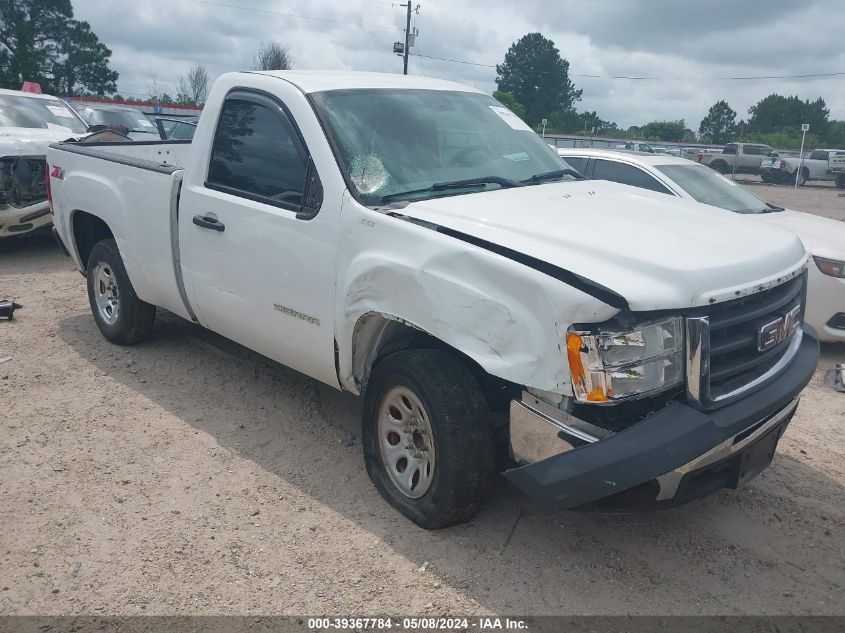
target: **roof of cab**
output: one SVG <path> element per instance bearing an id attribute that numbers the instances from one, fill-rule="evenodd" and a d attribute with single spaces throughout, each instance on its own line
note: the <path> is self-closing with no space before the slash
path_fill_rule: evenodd
<path id="1" fill-rule="evenodd" d="M 359 89 L 390 89 L 390 88 L 458 91 L 480 93 L 477 89 L 459 83 L 432 78 L 388 73 L 318 70 L 285 70 L 281 71 L 252 71 L 258 74 L 274 76 L 292 83 L 305 93 L 309 93 L 332 90 Z"/>

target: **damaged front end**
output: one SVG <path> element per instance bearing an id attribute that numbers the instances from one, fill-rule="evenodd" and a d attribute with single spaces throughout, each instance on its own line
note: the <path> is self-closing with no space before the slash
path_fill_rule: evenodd
<path id="1" fill-rule="evenodd" d="M 779 440 L 797 408 L 799 394 L 812 377 L 818 358 L 818 341 L 812 328 L 802 327 L 806 274 L 775 287 L 737 300 L 685 312 L 681 318 L 649 315 L 637 327 L 620 328 L 618 320 L 592 332 L 585 327 L 572 327 L 566 341 L 574 395 L 555 402 L 530 389 L 510 405 L 510 453 L 518 466 L 504 473 L 506 478 L 546 509 L 644 510 L 678 505 L 725 487 L 740 487 L 764 469 L 771 460 Z M 772 347 L 757 334 L 771 331 L 773 320 L 782 319 L 781 339 Z"/>
<path id="2" fill-rule="evenodd" d="M 45 172 L 46 166 L 45 156 L 0 156 L 0 237 L 22 234 L 47 226 L 51 223 L 51 219 L 47 197 Z"/>

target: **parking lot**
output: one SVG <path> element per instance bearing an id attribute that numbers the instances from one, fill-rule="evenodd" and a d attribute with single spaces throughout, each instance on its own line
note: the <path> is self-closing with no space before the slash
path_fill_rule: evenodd
<path id="1" fill-rule="evenodd" d="M 845 346 L 825 345 L 821 363 L 770 468 L 741 491 L 726 491 L 670 512 L 643 515 L 541 514 L 501 481 L 492 500 L 471 523 L 440 531 L 425 532 L 392 510 L 372 487 L 363 469 L 356 401 L 161 310 L 151 341 L 129 349 L 111 345 L 100 336 L 89 313 L 84 280 L 48 238 L 36 238 L 4 246 L 0 256 L 0 294 L 24 304 L 13 322 L 0 322 L 0 544 L 3 558 L 0 614 L 310 614 L 403 613 L 662 614 L 845 614 L 845 396 L 823 385 L 825 371 L 845 359 Z M 755 184 L 743 182 L 773 203 L 845 221 L 845 199 L 831 186 L 786 187 Z"/>

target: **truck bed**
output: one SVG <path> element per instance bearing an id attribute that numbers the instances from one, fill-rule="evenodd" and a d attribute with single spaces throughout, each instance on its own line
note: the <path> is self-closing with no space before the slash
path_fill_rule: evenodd
<path id="1" fill-rule="evenodd" d="M 55 215 L 54 222 L 63 235 L 74 236 L 74 218 L 80 213 L 88 213 L 103 219 L 111 229 L 137 295 L 144 301 L 163 307 L 186 318 L 193 316 L 187 307 L 179 262 L 178 220 L 178 199 L 183 171 L 191 146 L 190 141 L 162 141 L 140 142 L 84 143 L 65 142 L 52 145 L 47 152 L 50 171 L 57 169 L 64 175 L 51 177 Z M 71 253 L 82 272 L 88 263 L 76 252 Z"/>
<path id="2" fill-rule="evenodd" d="M 190 148 L 191 141 L 131 141 L 124 142 L 75 143 L 69 142 L 54 144 L 55 148 L 74 153 L 140 168 L 165 173 L 171 173 L 176 170 L 184 168 Z"/>

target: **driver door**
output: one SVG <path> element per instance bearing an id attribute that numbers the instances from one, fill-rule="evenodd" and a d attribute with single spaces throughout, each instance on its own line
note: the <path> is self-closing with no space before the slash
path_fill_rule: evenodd
<path id="1" fill-rule="evenodd" d="M 326 213 L 313 215 L 303 213 L 307 182 L 314 182 L 313 166 L 307 147 L 284 104 L 267 94 L 237 89 L 227 95 L 219 115 L 205 180 L 183 187 L 179 209 L 180 241 L 187 290 L 199 321 L 208 328 L 307 375 L 336 386 L 337 379 L 334 362 L 334 285 L 336 270 L 336 246 Z"/>

